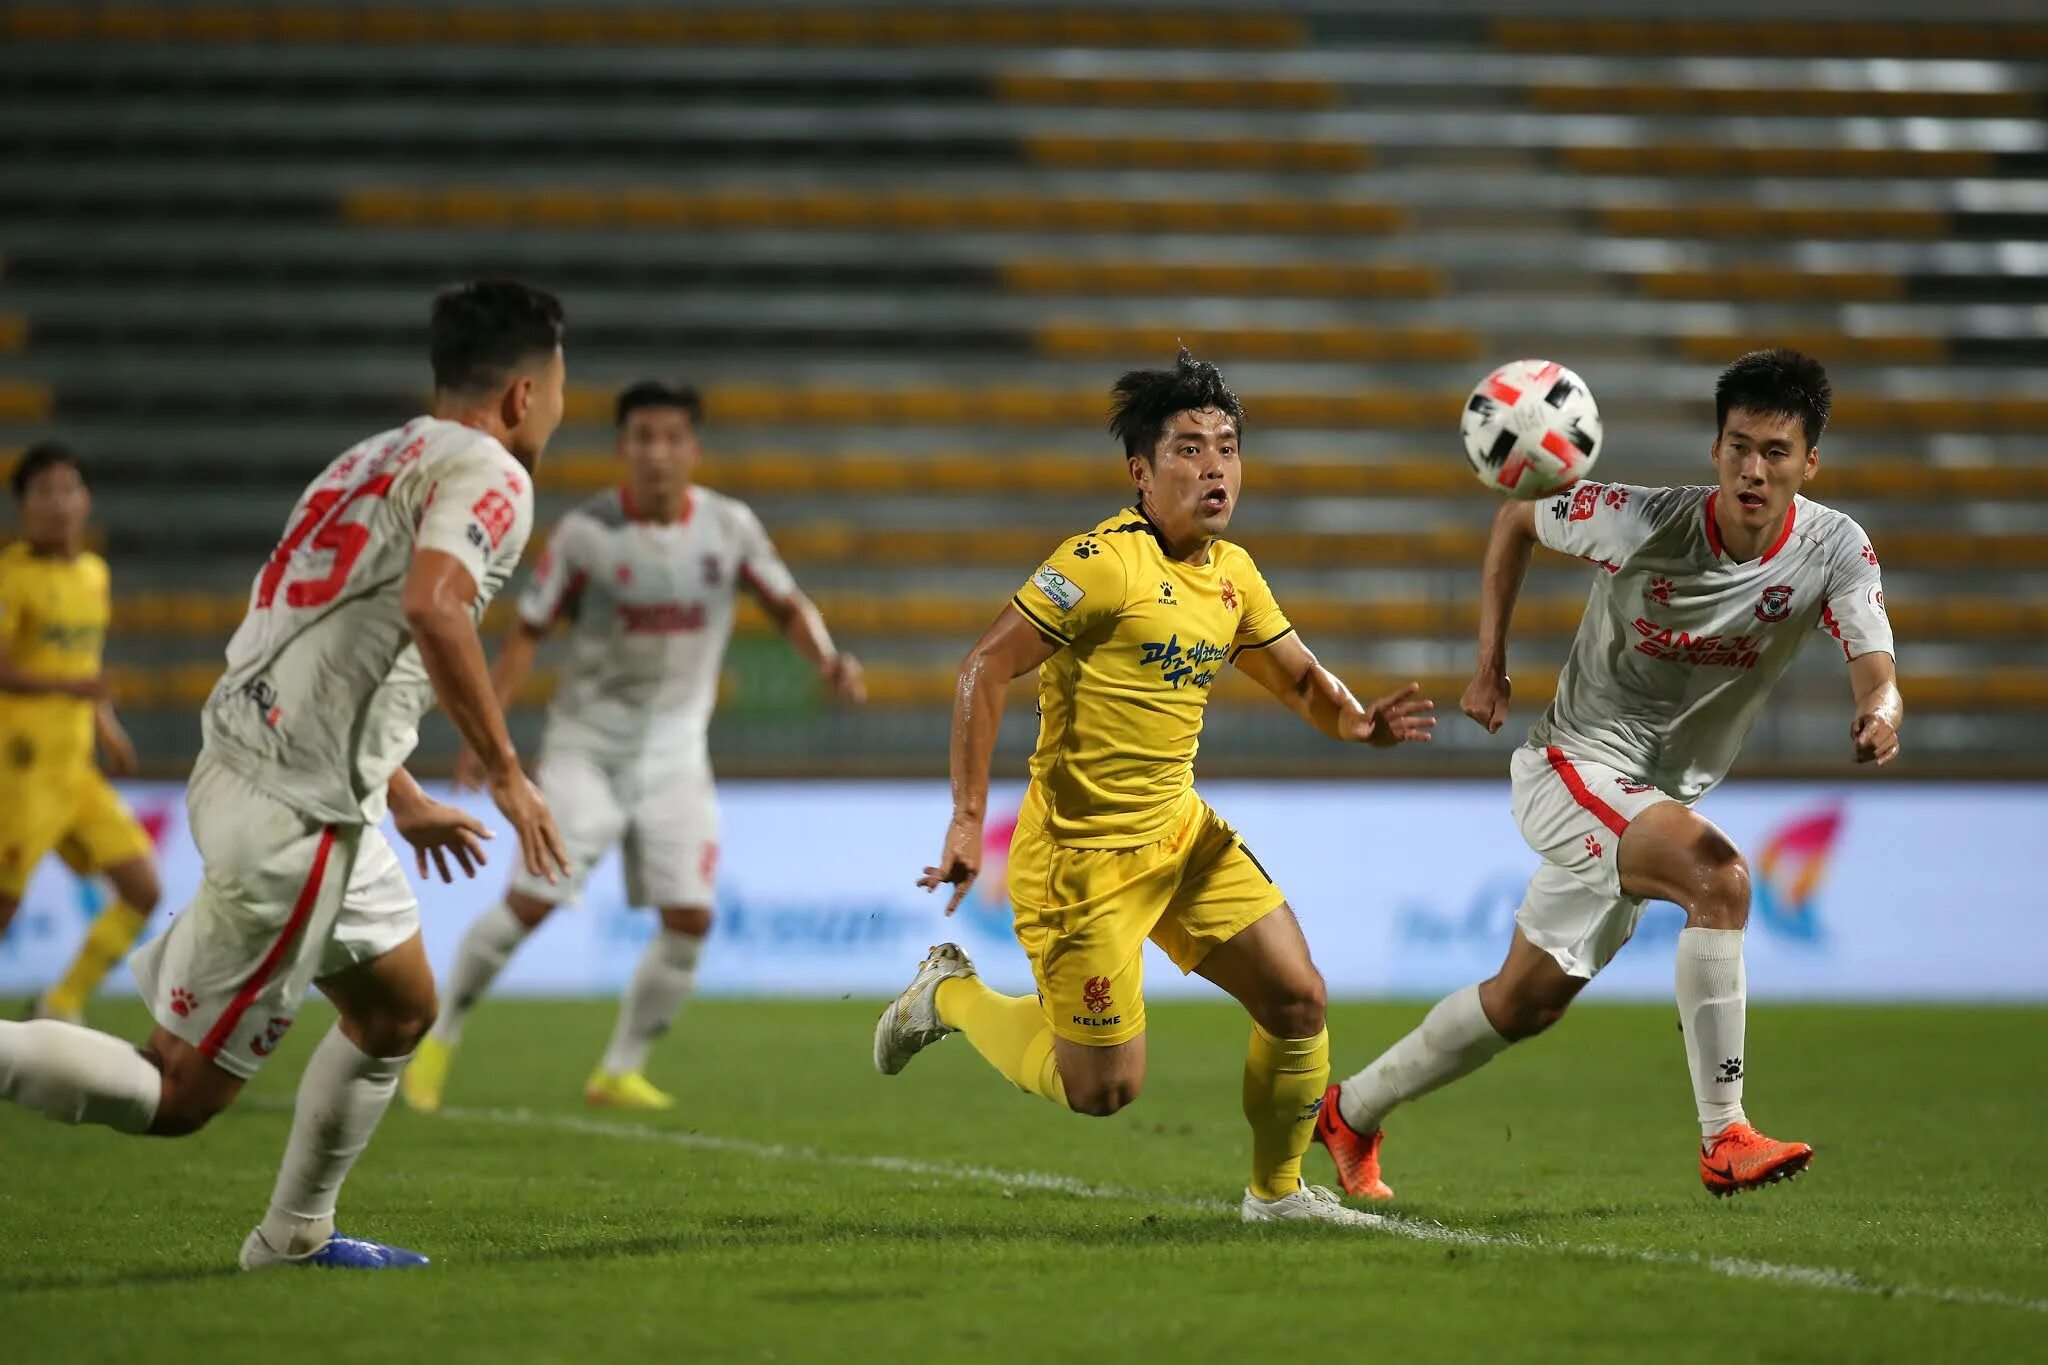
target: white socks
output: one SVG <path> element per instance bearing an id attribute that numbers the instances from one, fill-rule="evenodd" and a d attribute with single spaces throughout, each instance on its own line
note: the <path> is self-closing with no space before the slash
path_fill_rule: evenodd
<path id="1" fill-rule="evenodd" d="M 156 1115 L 162 1092 L 162 1078 L 156 1067 L 129 1044 L 113 1036 L 55 1020 L 38 1020 L 24 1023 L 0 1022 L 0 1096 L 62 1123 L 103 1125 L 131 1135 L 147 1133 Z"/>
<path id="2" fill-rule="evenodd" d="M 1397 1042 L 1361 1072 L 1340 1084 L 1339 1110 L 1346 1123 L 1361 1134 L 1381 1129 L 1385 1116 L 1403 1102 L 1417 1098 L 1474 1071 L 1511 1044 L 1492 1027 L 1481 1007 L 1477 985 L 1468 986 L 1437 1003 L 1417 1028 Z"/>
<path id="3" fill-rule="evenodd" d="M 677 933 L 659 929 L 642 956 L 623 1001 L 612 1038 L 601 1064 L 603 1071 L 614 1076 L 641 1071 L 653 1042 L 667 1031 L 676 1013 L 691 993 L 704 940 L 697 936 Z"/>
<path id="4" fill-rule="evenodd" d="M 452 1048 L 459 1043 L 465 1019 L 531 930 L 501 900 L 479 914 L 465 933 L 447 981 L 441 1011 L 429 1036 Z"/>
<path id="5" fill-rule="evenodd" d="M 1746 978 L 1743 955 L 1744 931 L 1688 927 L 1680 932 L 1676 956 L 1676 998 L 1703 1137 L 1711 1137 L 1733 1123 L 1746 1121 L 1742 1106 L 1746 1001 Z"/>
<path id="6" fill-rule="evenodd" d="M 293 1124 L 270 1204 L 258 1233 L 280 1255 L 297 1256 L 318 1249 L 332 1235 L 338 1190 L 390 1104 L 400 1074 L 409 1058 L 371 1058 L 345 1036 L 338 1021 L 325 1035 L 306 1066 L 297 1094 Z"/>

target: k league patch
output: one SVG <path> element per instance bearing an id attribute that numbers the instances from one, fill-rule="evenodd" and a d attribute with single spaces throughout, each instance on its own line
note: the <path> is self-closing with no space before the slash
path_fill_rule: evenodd
<path id="1" fill-rule="evenodd" d="M 1050 565 L 1044 565 L 1033 577 L 1032 581 L 1044 594 L 1064 612 L 1072 612 L 1085 595 L 1084 590 Z"/>

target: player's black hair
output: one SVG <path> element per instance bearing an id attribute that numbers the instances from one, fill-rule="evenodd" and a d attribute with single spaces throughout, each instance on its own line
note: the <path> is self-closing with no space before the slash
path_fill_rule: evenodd
<path id="1" fill-rule="evenodd" d="M 1724 429 L 1729 412 L 1739 409 L 1774 416 L 1796 416 L 1802 421 L 1806 449 L 1817 445 L 1830 415 L 1832 392 L 1826 372 L 1820 361 L 1788 347 L 1752 351 L 1740 357 L 1721 373 L 1715 388 L 1717 434 Z"/>
<path id="2" fill-rule="evenodd" d="M 11 490 L 17 502 L 24 497 L 29 485 L 38 475 L 51 468 L 68 465 L 83 475 L 83 465 L 75 449 L 66 443 L 52 440 L 37 443 L 25 451 L 11 474 Z"/>
<path id="3" fill-rule="evenodd" d="M 693 427 L 702 426 L 703 408 L 701 394 L 695 386 L 684 383 L 642 379 L 619 392 L 616 402 L 615 425 L 622 429 L 633 411 L 644 408 L 675 408 L 687 413 Z"/>
<path id="4" fill-rule="evenodd" d="M 1183 346 L 1172 369 L 1129 371 L 1113 387 L 1108 430 L 1121 441 L 1127 454 L 1152 459 L 1171 419 L 1180 412 L 1215 408 L 1229 415 L 1241 434 L 1244 423 L 1243 407 L 1214 364 L 1197 360 Z"/>
<path id="5" fill-rule="evenodd" d="M 495 389 L 522 363 L 552 354 L 564 337 L 564 315 L 559 301 L 549 293 L 514 280 L 485 279 L 451 287 L 436 295 L 431 314 L 431 356 L 435 388 L 445 392 L 473 393 Z"/>

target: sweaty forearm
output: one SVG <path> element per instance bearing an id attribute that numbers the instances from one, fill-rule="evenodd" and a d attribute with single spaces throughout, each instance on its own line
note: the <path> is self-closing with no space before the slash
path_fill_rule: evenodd
<path id="1" fill-rule="evenodd" d="M 1481 666 L 1504 670 L 1509 625 L 1533 554 L 1535 540 L 1521 531 L 1512 516 L 1513 508 L 1506 508 L 1496 519 L 1483 561 L 1478 639 L 1478 659 Z"/>
<path id="2" fill-rule="evenodd" d="M 466 745 L 481 758 L 494 777 L 516 766 L 517 758 L 496 696 L 481 642 L 468 610 L 436 610 L 411 616 L 412 632 L 439 703 Z"/>
<path id="3" fill-rule="evenodd" d="M 950 763 L 955 814 L 979 818 L 985 813 L 993 753 L 1000 727 L 1003 704 L 1009 678 L 986 656 L 976 651 L 963 664 L 958 675 L 952 730 Z"/>

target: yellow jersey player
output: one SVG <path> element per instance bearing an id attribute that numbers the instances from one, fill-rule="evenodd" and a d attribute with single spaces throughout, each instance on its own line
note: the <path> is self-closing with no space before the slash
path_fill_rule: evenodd
<path id="1" fill-rule="evenodd" d="M 1243 1111 L 1252 1131 L 1251 1181 L 1239 1209 L 1244 1220 L 1370 1221 L 1299 1177 L 1329 1069 L 1323 982 L 1285 897 L 1234 830 L 1192 788 L 1193 763 L 1210 687 L 1226 662 L 1243 669 L 1310 724 L 1335 739 L 1384 746 L 1428 738 L 1434 722 L 1413 683 L 1366 707 L 1315 658 L 1290 625 L 1247 552 L 1222 540 L 1240 496 L 1242 407 L 1217 370 L 1182 351 L 1173 369 L 1127 373 L 1113 389 L 1110 429 L 1123 443 L 1136 502 L 1059 547 L 1026 582 L 960 666 L 952 736 L 953 815 L 937 866 L 926 868 L 920 887 L 952 886 L 950 915 L 979 873 L 991 757 L 1009 680 L 1038 669 L 1041 730 L 1007 865 L 1017 938 L 1033 964 L 1037 996 L 1005 997 L 984 986 L 957 945 L 939 944 L 877 1024 L 873 1060 L 884 1074 L 898 1073 L 919 1050 L 957 1031 L 1017 1087 L 1085 1115 L 1108 1116 L 1137 1098 L 1147 1063 L 1141 949 L 1149 937 L 1185 972 L 1198 972 L 1242 1002 L 1254 1023 L 1243 1073 Z"/>
<path id="2" fill-rule="evenodd" d="M 160 896 L 152 842 L 94 764 L 95 740 L 115 776 L 133 773 L 136 754 L 106 697 L 101 658 L 110 614 L 108 569 L 104 560 L 82 547 L 91 502 L 77 455 L 67 446 L 48 441 L 27 450 L 14 472 L 11 485 L 20 511 L 20 539 L 0 552 L 0 932 L 4 932 L 38 863 L 53 850 L 79 875 L 104 874 L 119 897 L 97 917 L 71 967 L 38 1005 L 38 1014 L 76 1021 L 88 995 L 139 936 Z"/>

